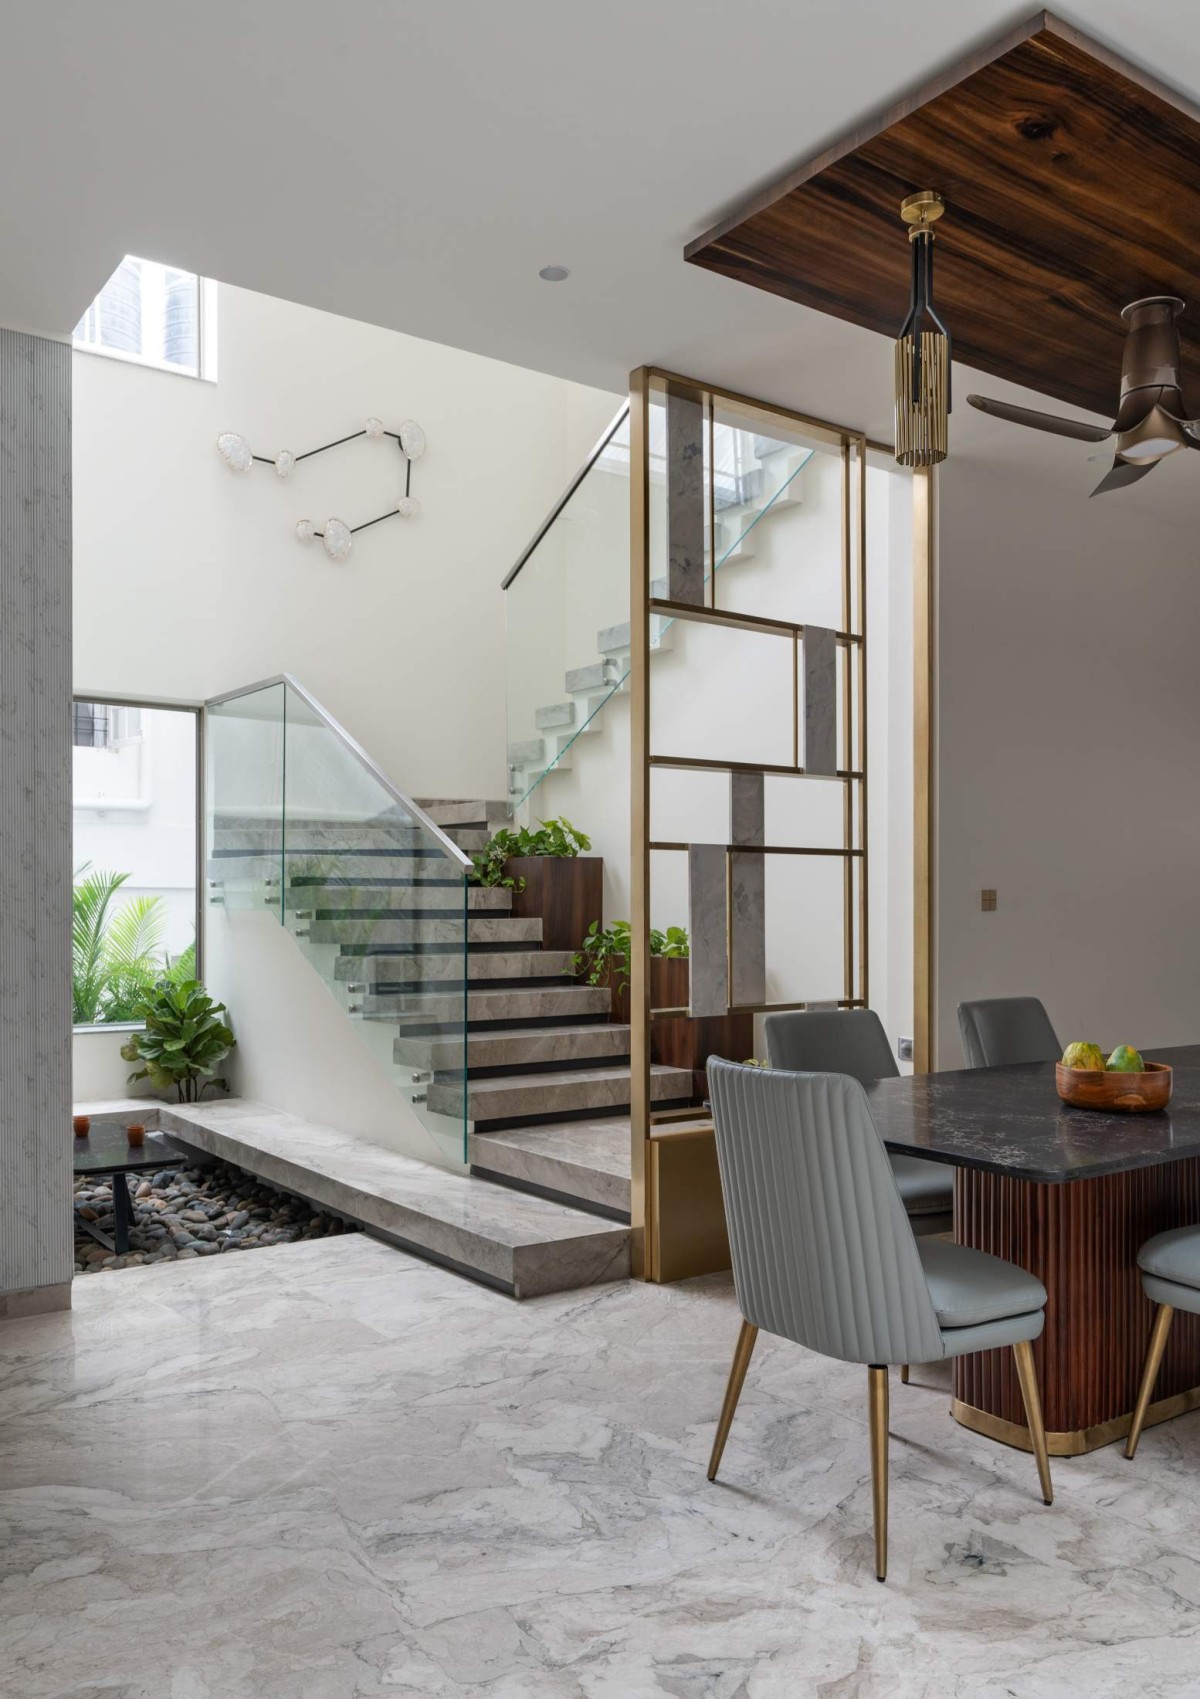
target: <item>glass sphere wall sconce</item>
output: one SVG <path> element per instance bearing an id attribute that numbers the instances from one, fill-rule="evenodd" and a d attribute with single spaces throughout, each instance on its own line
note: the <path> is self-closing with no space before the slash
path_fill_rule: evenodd
<path id="1" fill-rule="evenodd" d="M 235 473 L 246 474 L 257 464 L 271 465 L 280 480 L 288 480 L 302 461 L 361 438 L 377 439 L 388 438 L 396 443 L 404 460 L 404 489 L 395 505 L 382 514 L 352 526 L 338 517 L 329 517 L 320 528 L 308 519 L 298 520 L 295 529 L 298 540 L 305 543 L 320 538 L 330 559 L 340 562 L 348 558 L 355 534 L 393 518 L 414 518 L 421 512 L 421 504 L 411 492 L 413 462 L 422 456 L 426 447 L 425 432 L 414 420 L 404 421 L 396 431 L 386 430 L 381 419 L 371 415 L 366 421 L 363 429 L 299 454 L 285 449 L 270 457 L 254 454 L 246 438 L 235 432 L 223 431 L 216 437 L 216 447 L 225 464 Z"/>

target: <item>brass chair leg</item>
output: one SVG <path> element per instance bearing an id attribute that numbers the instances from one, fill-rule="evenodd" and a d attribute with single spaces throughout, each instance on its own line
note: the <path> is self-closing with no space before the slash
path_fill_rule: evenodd
<path id="1" fill-rule="evenodd" d="M 889 1403 L 888 1371 L 886 1367 L 870 1366 L 868 1370 L 868 1390 L 876 1568 L 877 1580 L 886 1580 L 888 1540 L 888 1449 Z"/>
<path id="2" fill-rule="evenodd" d="M 1132 1422 L 1125 1450 L 1125 1458 L 1132 1459 L 1135 1454 L 1161 1364 L 1175 1311 L 1173 1306 L 1162 1304 L 1157 1307 Z"/>
<path id="3" fill-rule="evenodd" d="M 1053 1501 L 1053 1493 L 1042 1409 L 1030 1341 L 1023 1341 L 1013 1346 L 1014 1356 L 1044 1502 L 1049 1506 Z"/>
<path id="4" fill-rule="evenodd" d="M 907 1385 L 909 1382 L 909 1364 L 905 1363 L 900 1366 L 900 1379 L 902 1384 Z"/>
<path id="5" fill-rule="evenodd" d="M 724 1400 L 717 1428 L 707 1476 L 709 1481 L 715 1480 L 758 1334 L 758 1328 L 743 1319 L 735 1348 Z"/>

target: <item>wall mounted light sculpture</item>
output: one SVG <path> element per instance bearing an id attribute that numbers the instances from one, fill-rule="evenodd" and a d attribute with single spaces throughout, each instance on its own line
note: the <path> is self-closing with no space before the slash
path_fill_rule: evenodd
<path id="1" fill-rule="evenodd" d="M 944 212 L 942 196 L 927 189 L 907 197 L 901 205 L 901 217 L 909 227 L 911 262 L 910 307 L 895 344 L 895 458 L 901 465 L 924 468 L 946 460 L 948 449 L 948 417 L 950 410 L 951 337 L 933 305 L 933 265 L 934 225 Z"/>
<path id="2" fill-rule="evenodd" d="M 394 517 L 411 518 L 421 513 L 420 503 L 411 493 L 412 463 L 424 453 L 426 445 L 425 432 L 414 420 L 404 421 L 397 431 L 387 431 L 379 418 L 372 416 L 367 419 L 363 429 L 300 454 L 281 449 L 273 458 L 254 454 L 247 440 L 237 432 L 221 432 L 216 439 L 217 450 L 228 467 L 236 473 L 248 473 L 255 463 L 272 465 L 279 479 L 289 479 L 301 461 L 360 438 L 389 438 L 396 442 L 405 462 L 404 489 L 395 506 L 382 514 L 352 527 L 336 516 L 328 518 L 321 529 L 305 518 L 296 523 L 296 536 L 302 543 L 320 538 L 330 559 L 344 561 L 351 552 L 353 535 Z"/>

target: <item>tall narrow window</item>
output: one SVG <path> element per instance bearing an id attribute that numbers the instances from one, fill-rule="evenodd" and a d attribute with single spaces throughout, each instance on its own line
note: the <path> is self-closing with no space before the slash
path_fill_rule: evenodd
<path id="1" fill-rule="evenodd" d="M 76 700 L 73 713 L 74 890 L 72 944 L 73 1016 L 76 1026 L 134 1021 L 141 994 L 161 977 L 186 978 L 196 976 L 198 819 L 197 804 L 198 713 L 190 710 Z"/>
<path id="2" fill-rule="evenodd" d="M 189 376 L 215 379 L 216 318 L 215 284 L 177 267 L 127 255 L 76 326 L 74 347 Z"/>

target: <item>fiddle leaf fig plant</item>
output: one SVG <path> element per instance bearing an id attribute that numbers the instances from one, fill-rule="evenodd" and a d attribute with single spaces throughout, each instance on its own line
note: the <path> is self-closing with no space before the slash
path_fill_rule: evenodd
<path id="1" fill-rule="evenodd" d="M 629 981 L 630 925 L 629 921 L 617 920 L 606 929 L 593 921 L 575 958 L 576 972 L 586 972 L 588 985 L 596 986 L 608 977 L 613 990 L 619 994 Z M 665 930 L 652 929 L 650 933 L 650 953 L 652 957 L 689 958 L 690 944 L 686 929 L 672 925 Z"/>
<path id="2" fill-rule="evenodd" d="M 505 865 L 511 857 L 538 856 L 573 858 L 591 849 L 591 840 L 564 817 L 556 817 L 539 823 L 538 829 L 521 828 L 516 832 L 503 828 L 493 834 L 483 850 L 472 856 L 475 881 L 480 885 L 492 887 L 501 886 L 513 889 L 523 888 L 524 882 L 505 876 Z"/>
<path id="3" fill-rule="evenodd" d="M 222 1018 L 227 1012 L 224 1004 L 213 1002 L 197 979 L 175 983 L 161 978 L 134 1006 L 133 1017 L 145 1022 L 145 1030 L 132 1034 L 121 1050 L 122 1057 L 131 1062 L 141 1062 L 144 1066 L 129 1075 L 130 1084 L 147 1078 L 160 1092 L 174 1088 L 179 1102 L 198 1102 L 209 1087 L 227 1088 L 227 1082 L 215 1074 L 218 1066 L 237 1042 L 231 1029 Z"/>

